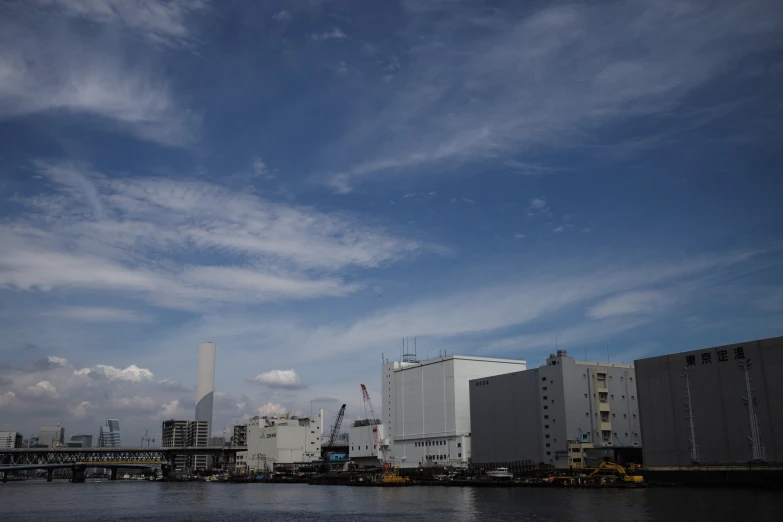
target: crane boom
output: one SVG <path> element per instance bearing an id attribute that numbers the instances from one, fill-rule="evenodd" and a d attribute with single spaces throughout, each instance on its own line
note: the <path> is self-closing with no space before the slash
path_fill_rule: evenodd
<path id="1" fill-rule="evenodd" d="M 347 405 L 343 404 L 339 412 L 334 425 L 329 439 L 328 444 L 323 450 L 324 457 L 326 458 L 333 448 L 336 441 L 337 436 L 339 433 L 344 416 L 346 406 Z"/>
<path id="2" fill-rule="evenodd" d="M 377 427 L 379 420 L 376 416 L 370 398 L 368 391 L 365 385 L 361 384 L 362 393 L 363 397 L 365 412 L 371 431 L 372 430 L 374 439 L 377 446 L 380 448 L 381 444 L 381 439 L 379 431 Z"/>

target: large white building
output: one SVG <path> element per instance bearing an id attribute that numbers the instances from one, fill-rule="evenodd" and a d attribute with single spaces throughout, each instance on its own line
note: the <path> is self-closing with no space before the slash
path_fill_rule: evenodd
<path id="1" fill-rule="evenodd" d="M 18 432 L 4 431 L 0 431 L 0 449 L 9 449 L 18 448 L 22 447 L 23 443 L 23 438 L 22 434 Z"/>
<path id="2" fill-rule="evenodd" d="M 247 424 L 247 457 L 245 461 L 247 467 L 252 471 L 258 472 L 273 471 L 276 466 L 292 467 L 294 463 L 311 461 L 320 457 L 323 423 L 323 410 L 319 410 L 318 414 L 310 417 L 299 417 L 287 415 L 277 418 L 264 417 L 252 419 Z"/>
<path id="3" fill-rule="evenodd" d="M 469 380 L 477 378 L 526 370 L 526 361 L 464 356 L 451 356 L 419 361 L 407 355 L 402 362 L 387 362 L 383 364 L 383 397 L 382 418 L 389 449 L 385 459 L 406 468 L 447 465 L 465 467 L 471 456 L 471 423 L 469 397 Z"/>

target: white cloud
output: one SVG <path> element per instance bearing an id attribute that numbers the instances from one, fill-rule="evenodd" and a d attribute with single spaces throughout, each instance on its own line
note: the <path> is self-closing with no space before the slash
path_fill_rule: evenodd
<path id="1" fill-rule="evenodd" d="M 516 239 L 524 239 L 526 238 L 525 234 L 519 233 L 518 233 L 514 235 L 515 240 Z"/>
<path id="2" fill-rule="evenodd" d="M 54 365 L 63 367 L 67 365 L 67 363 L 68 363 L 66 359 L 54 356 L 48 356 L 47 358 L 48 362 L 52 363 Z"/>
<path id="3" fill-rule="evenodd" d="M 283 10 L 273 15 L 273 19 L 280 22 L 290 20 L 292 19 L 292 17 L 288 11 Z"/>
<path id="4" fill-rule="evenodd" d="M 6 247 L 6 253 L 0 261 L 0 287 L 46 292 L 67 288 L 121 292 L 126 296 L 141 296 L 161 306 L 193 309 L 207 302 L 243 302 L 285 299 L 309 299 L 324 296 L 342 296 L 358 290 L 362 285 L 336 277 L 335 272 L 347 267 L 374 268 L 425 250 L 419 242 L 398 238 L 370 226 L 354 216 L 268 201 L 207 183 L 187 181 L 178 182 L 144 178 L 110 180 L 94 172 L 81 177 L 78 191 L 69 183 L 56 183 L 55 192 L 21 200 L 35 212 L 20 215 L 16 221 L 0 223 L 0 240 Z M 69 307 L 46 312 L 80 320 L 103 321 L 143 321 L 149 318 L 132 311 L 105 307 Z M 173 260 L 188 252 L 190 258 L 209 257 L 220 261 L 218 266 L 183 265 Z M 58 164 L 36 162 L 37 172 L 60 181 L 63 177 Z M 91 194 L 92 206 L 101 208 L 102 220 L 84 213 L 85 194 Z M 76 167 L 68 162 L 67 172 Z"/>
<path id="5" fill-rule="evenodd" d="M 181 411 L 179 400 L 173 400 L 167 403 L 166 403 L 161 406 L 161 416 L 168 418 L 176 418 Z"/>
<path id="6" fill-rule="evenodd" d="M 74 407 L 71 411 L 72 415 L 77 419 L 83 419 L 88 417 L 91 415 L 90 411 L 92 408 L 92 404 L 88 401 L 82 401 Z"/>
<path id="7" fill-rule="evenodd" d="M 57 396 L 57 388 L 53 384 L 48 381 L 44 380 L 39 382 L 34 385 L 27 387 L 27 391 L 31 394 L 35 396 L 45 395 L 48 396 Z"/>
<path id="8" fill-rule="evenodd" d="M 528 211 L 528 215 L 534 215 L 549 214 L 550 210 L 545 197 L 537 197 L 531 199 Z"/>
<path id="9" fill-rule="evenodd" d="M 260 384 L 264 385 L 270 388 L 297 389 L 302 388 L 301 379 L 294 369 L 288 370 L 273 370 L 262 373 L 254 377 L 246 379 L 246 382 Z"/>
<path id="10" fill-rule="evenodd" d="M 653 313 L 659 311 L 665 306 L 670 303 L 670 298 L 660 291 L 636 291 L 624 293 L 607 298 L 592 306 L 587 312 L 588 317 L 596 319 L 601 319 L 615 316 L 636 314 Z"/>
<path id="11" fill-rule="evenodd" d="M 11 391 L 8 391 L 0 393 L 0 406 L 9 406 L 17 401 L 15 392 Z"/>
<path id="12" fill-rule="evenodd" d="M 288 410 L 282 405 L 278 403 L 267 402 L 266 404 L 258 408 L 256 411 L 259 416 L 264 416 L 281 415 L 286 414 Z"/>
<path id="13" fill-rule="evenodd" d="M 345 74 L 349 71 L 348 70 L 346 62 L 345 63 L 344 61 L 339 63 L 336 69 L 337 72 L 341 74 Z"/>
<path id="14" fill-rule="evenodd" d="M 259 176 L 265 176 L 269 174 L 268 168 L 265 162 L 260 158 L 255 157 L 252 163 L 252 168 L 254 175 Z"/>
<path id="15" fill-rule="evenodd" d="M 312 33 L 307 36 L 313 40 L 323 40 L 338 39 L 342 39 L 347 37 L 347 35 L 341 31 L 338 27 L 334 27 L 332 31 L 319 33 Z"/>
<path id="16" fill-rule="evenodd" d="M 101 374 L 110 380 L 114 380 L 136 382 L 140 382 L 152 380 L 154 376 L 150 370 L 144 368 L 140 368 L 135 365 L 131 365 L 123 369 L 116 368 L 109 365 L 98 364 L 92 369 L 90 373 L 96 373 Z"/>
<path id="17" fill-rule="evenodd" d="M 42 312 L 45 315 L 61 317 L 78 321 L 101 323 L 132 322 L 148 322 L 153 319 L 146 315 L 133 311 L 107 307 L 65 306 L 53 310 Z"/>
<path id="18" fill-rule="evenodd" d="M 552 231 L 555 233 L 560 233 L 564 231 L 565 229 L 565 227 L 563 226 L 558 226 Z"/>

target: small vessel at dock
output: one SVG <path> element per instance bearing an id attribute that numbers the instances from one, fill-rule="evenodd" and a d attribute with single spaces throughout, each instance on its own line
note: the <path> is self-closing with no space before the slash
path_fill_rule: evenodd
<path id="1" fill-rule="evenodd" d="M 487 471 L 486 474 L 489 477 L 499 479 L 509 479 L 513 478 L 513 473 L 509 472 L 508 468 L 501 467 L 493 470 Z"/>

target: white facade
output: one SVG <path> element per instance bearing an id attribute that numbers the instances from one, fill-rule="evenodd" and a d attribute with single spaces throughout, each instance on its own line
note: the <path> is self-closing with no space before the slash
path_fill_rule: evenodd
<path id="1" fill-rule="evenodd" d="M 320 458 L 323 423 L 323 410 L 319 410 L 319 414 L 309 417 L 258 418 L 250 420 L 247 426 L 247 454 L 246 465 L 252 472 L 264 472 L 273 471 L 276 465 L 292 465 L 298 462 L 308 462 Z"/>
<path id="2" fill-rule="evenodd" d="M 216 347 L 215 343 L 209 342 L 199 344 L 198 371 L 196 398 L 196 406 L 195 421 L 207 421 L 211 427 L 212 421 L 216 351 Z"/>
<path id="3" fill-rule="evenodd" d="M 366 419 L 355 421 L 353 425 L 349 428 L 349 456 L 351 460 L 360 459 L 370 461 L 377 460 L 379 464 L 385 461 L 384 443 L 385 437 L 385 431 L 383 423 L 373 423 Z"/>
<path id="4" fill-rule="evenodd" d="M 383 399 L 382 416 L 388 440 L 389 449 L 387 459 L 403 467 L 436 466 L 466 466 L 470 458 L 470 440 L 471 428 L 469 394 L 469 380 L 477 378 L 522 371 L 526 369 L 526 361 L 463 356 L 450 356 L 422 361 L 388 362 L 383 364 Z"/>
<path id="5" fill-rule="evenodd" d="M 18 448 L 22 447 L 23 442 L 23 437 L 21 433 L 15 432 L 6 431 L 2 431 L 0 434 L 0 449 L 9 449 Z"/>
<path id="6" fill-rule="evenodd" d="M 39 444 L 45 445 L 50 448 L 57 447 L 61 447 L 64 443 L 64 427 L 44 427 L 40 428 L 39 439 Z"/>

